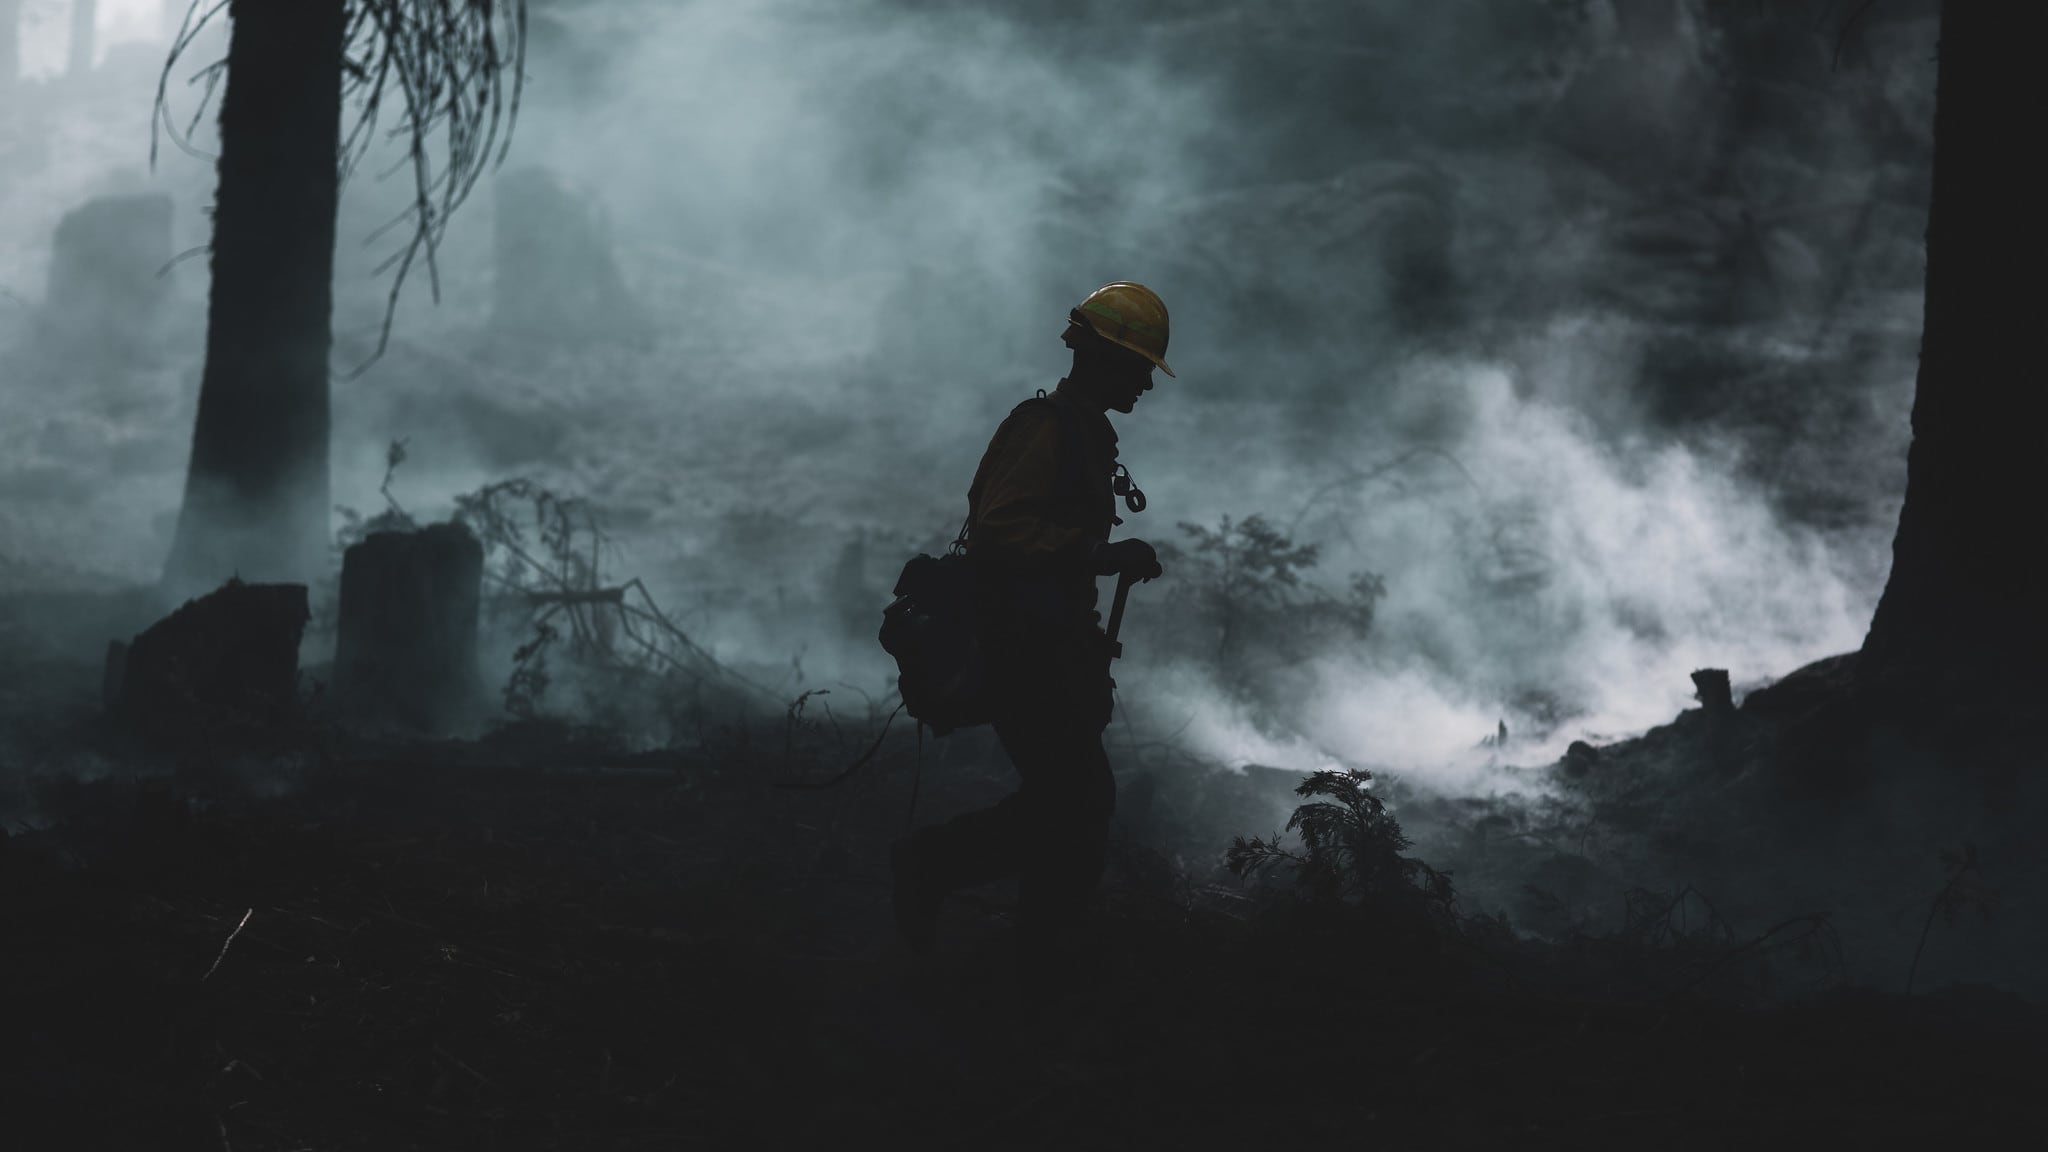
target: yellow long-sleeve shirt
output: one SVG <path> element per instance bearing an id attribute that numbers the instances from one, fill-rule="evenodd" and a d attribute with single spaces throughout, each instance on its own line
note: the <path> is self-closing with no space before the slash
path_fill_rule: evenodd
<path id="1" fill-rule="evenodd" d="M 1027 403 L 1016 408 L 996 431 L 981 461 L 969 491 L 970 519 L 967 550 L 995 569 L 1021 579 L 1052 578 L 1069 585 L 1078 595 L 1082 581 L 1092 604 L 1093 586 L 1087 560 L 1094 544 L 1106 540 L 1114 518 L 1114 501 L 1109 482 L 1116 455 L 1116 433 L 1104 415 L 1073 404 L 1065 420 L 1051 403 Z M 1078 443 L 1062 448 L 1062 434 L 1078 433 Z M 1062 466 L 1079 470 L 1076 475 L 1061 477 Z"/>

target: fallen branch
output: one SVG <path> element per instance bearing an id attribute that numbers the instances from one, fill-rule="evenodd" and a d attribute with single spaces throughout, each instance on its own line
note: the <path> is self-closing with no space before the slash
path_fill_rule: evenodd
<path id="1" fill-rule="evenodd" d="M 524 593 L 526 600 L 532 605 L 551 604 L 585 605 L 590 604 L 623 604 L 627 587 L 618 587 L 581 590 L 531 590 Z"/>

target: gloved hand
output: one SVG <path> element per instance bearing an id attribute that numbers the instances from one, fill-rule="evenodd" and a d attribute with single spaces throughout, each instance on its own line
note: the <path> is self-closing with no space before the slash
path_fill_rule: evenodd
<path id="1" fill-rule="evenodd" d="M 1129 575 L 1141 581 L 1148 581 L 1164 573 L 1153 547 L 1145 541 L 1133 538 L 1101 543 L 1096 546 L 1092 555 L 1096 575 Z"/>

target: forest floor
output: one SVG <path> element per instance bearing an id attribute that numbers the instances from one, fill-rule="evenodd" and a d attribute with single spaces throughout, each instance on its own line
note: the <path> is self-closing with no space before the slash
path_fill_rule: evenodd
<path id="1" fill-rule="evenodd" d="M 1008 893 L 996 889 L 949 904 L 938 957 L 914 960 L 893 937 L 886 845 L 903 828 L 915 761 L 903 739 L 836 788 L 786 787 L 829 775 L 843 747 L 787 744 L 780 716 L 719 728 L 691 751 L 622 754 L 575 730 L 526 726 L 478 742 L 373 741 L 324 732 L 265 752 L 153 766 L 99 721 L 92 661 L 56 659 L 23 637 L 32 611 L 0 605 L 6 799 L 25 815 L 0 844 L 0 1108 L 19 1147 L 144 1149 L 667 1148 L 684 1146 L 1193 1147 L 1336 1141 L 1390 1148 L 1880 1146 L 2048 1132 L 2037 1076 L 2048 1054 L 2048 1014 L 2014 996 L 1966 986 L 1906 997 L 1840 988 L 1763 1006 L 1719 995 L 1703 980 L 1743 946 L 1710 956 L 1549 952 L 1475 934 L 1426 946 L 1396 943 L 1367 924 L 1285 913 L 1268 891 L 1234 889 L 1121 837 L 1103 899 L 1099 950 L 1084 988 L 1054 1008 L 1024 1006 L 1009 969 Z M 920 819 L 994 799 L 1010 784 L 985 742 L 925 745 Z"/>

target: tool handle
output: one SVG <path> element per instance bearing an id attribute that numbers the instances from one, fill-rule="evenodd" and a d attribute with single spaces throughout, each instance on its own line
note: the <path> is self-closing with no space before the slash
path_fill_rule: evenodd
<path id="1" fill-rule="evenodd" d="M 1107 636 L 1113 656 L 1121 656 L 1121 646 L 1117 639 L 1127 602 L 1129 589 L 1137 578 L 1131 573 L 1120 573 L 1106 630 Z"/>

